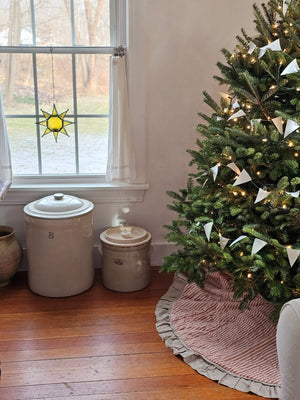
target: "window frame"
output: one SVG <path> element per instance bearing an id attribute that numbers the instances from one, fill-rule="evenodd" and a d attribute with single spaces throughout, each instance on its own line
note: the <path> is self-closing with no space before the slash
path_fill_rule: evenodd
<path id="1" fill-rule="evenodd" d="M 112 37 L 112 45 L 101 49 L 110 55 L 118 43 L 126 47 L 127 51 L 127 65 L 129 100 L 131 112 L 130 117 L 133 140 L 136 151 L 136 163 L 137 175 L 134 183 L 114 182 L 105 182 L 105 175 L 87 175 L 81 174 L 77 175 L 29 176 L 13 176 L 13 182 L 2 204 L 25 204 L 52 192 L 59 191 L 86 197 L 96 203 L 119 202 L 141 202 L 144 198 L 145 191 L 149 189 L 149 185 L 145 181 L 145 171 L 146 167 L 145 156 L 145 84 L 144 51 L 143 6 L 141 0 L 110 0 L 112 7 L 111 11 L 115 13 L 115 21 L 118 21 L 117 37 Z M 44 50 L 49 51 L 50 48 Z"/>
<path id="2" fill-rule="evenodd" d="M 42 127 L 38 124 L 44 118 L 40 111 L 38 87 L 38 74 L 37 59 L 38 55 L 43 54 L 51 56 L 56 54 L 67 55 L 71 55 L 71 60 L 72 78 L 71 83 L 73 94 L 72 98 L 74 114 L 68 114 L 68 118 L 74 119 L 74 141 L 75 169 L 74 176 L 81 176 L 79 165 L 79 138 L 78 123 L 80 118 L 109 118 L 109 114 L 79 114 L 77 107 L 78 102 L 76 57 L 82 54 L 113 55 L 116 47 L 125 43 L 126 10 L 120 0 L 109 0 L 110 12 L 110 46 L 84 46 L 76 44 L 75 33 L 75 19 L 74 0 L 69 0 L 70 4 L 70 18 L 72 39 L 72 46 L 52 46 L 37 46 L 36 30 L 35 9 L 34 0 L 30 0 L 29 6 L 30 6 L 32 37 L 32 45 L 18 45 L 20 46 L 9 45 L 0 47 L 0 53 L 11 54 L 29 54 L 32 58 L 32 70 L 34 86 L 34 91 L 35 109 L 33 114 L 6 114 L 6 118 L 10 119 L 27 118 L 31 118 L 35 120 L 36 124 L 36 134 L 38 170 L 36 174 L 29 174 L 38 177 L 42 176 L 45 181 L 49 178 L 56 177 L 56 174 L 44 174 L 43 170 L 41 138 Z M 106 174 L 95 174 L 98 180 L 103 180 Z M 27 175 L 14 175 L 21 178 Z M 57 174 L 67 176 L 71 174 Z"/>

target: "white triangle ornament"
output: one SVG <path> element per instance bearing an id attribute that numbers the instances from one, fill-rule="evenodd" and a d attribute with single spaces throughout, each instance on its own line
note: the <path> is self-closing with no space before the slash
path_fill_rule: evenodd
<path id="1" fill-rule="evenodd" d="M 269 49 L 273 51 L 281 51 L 282 49 L 281 50 L 280 40 L 278 39 L 276 40 L 261 48 L 260 47 L 259 57 L 257 58 L 261 58 L 266 52 L 268 48 Z"/>
<path id="2" fill-rule="evenodd" d="M 281 76 L 299 72 L 300 70 L 299 65 L 298 67 L 297 59 L 294 59 L 293 61 L 288 64 L 286 68 L 285 68 L 281 74 Z"/>
<path id="3" fill-rule="evenodd" d="M 292 267 L 296 261 L 300 253 L 300 250 L 289 248 L 287 248 L 287 252 L 290 265 Z"/>
<path id="4" fill-rule="evenodd" d="M 298 198 L 300 193 L 300 190 L 299 190 L 295 192 L 288 192 L 286 191 L 285 193 L 295 198 Z"/>
<path id="5" fill-rule="evenodd" d="M 210 236 L 213 225 L 213 222 L 208 222 L 210 223 L 206 223 L 204 226 L 205 233 L 208 241 L 210 241 Z"/>
<path id="6" fill-rule="evenodd" d="M 256 238 L 255 239 L 252 246 L 251 256 L 252 256 L 259 252 L 259 251 L 268 243 L 260 239 Z"/>
<path id="7" fill-rule="evenodd" d="M 219 235 L 220 245 L 221 249 L 223 250 L 226 246 L 228 242 L 231 239 L 227 238 L 226 238 L 221 235 Z"/>
<path id="8" fill-rule="evenodd" d="M 248 173 L 244 168 L 234 183 L 233 186 L 241 185 L 241 184 L 251 181 L 252 179 Z"/>
<path id="9" fill-rule="evenodd" d="M 256 45 L 252 42 L 250 42 L 249 45 L 248 54 L 250 54 L 251 55 L 255 49 L 256 47 Z"/>
<path id="10" fill-rule="evenodd" d="M 255 204 L 265 199 L 271 192 L 268 192 L 260 188 L 257 195 L 256 200 L 254 201 L 254 205 Z"/>
<path id="11" fill-rule="evenodd" d="M 210 168 L 213 174 L 213 180 L 215 181 L 218 174 L 218 165 L 217 163 L 214 167 Z"/>
<path id="12" fill-rule="evenodd" d="M 247 237 L 246 235 L 242 235 L 240 236 L 231 243 L 230 246 L 231 247 L 235 244 L 244 239 L 244 238 L 248 238 Z"/>
<path id="13" fill-rule="evenodd" d="M 281 116 L 275 118 L 273 118 L 272 121 L 276 127 L 280 134 L 283 134 L 283 120 Z"/>
<path id="14" fill-rule="evenodd" d="M 228 118 L 228 121 L 233 119 L 241 117 L 246 115 L 244 111 L 243 110 L 239 110 L 239 111 L 235 113 Z"/>
<path id="15" fill-rule="evenodd" d="M 284 138 L 285 138 L 290 134 L 292 133 L 299 128 L 299 126 L 297 122 L 293 120 L 289 119 L 287 121 L 284 133 Z"/>
<path id="16" fill-rule="evenodd" d="M 241 172 L 237 165 L 233 162 L 230 163 L 226 166 L 228 167 L 232 170 L 238 175 L 240 175 Z"/>
<path id="17" fill-rule="evenodd" d="M 240 107 L 240 106 L 238 102 L 239 101 L 235 101 L 232 105 L 232 109 L 235 109 Z"/>
<path id="18" fill-rule="evenodd" d="M 290 0 L 283 0 L 283 15 L 285 15 L 289 6 L 290 2 Z"/>

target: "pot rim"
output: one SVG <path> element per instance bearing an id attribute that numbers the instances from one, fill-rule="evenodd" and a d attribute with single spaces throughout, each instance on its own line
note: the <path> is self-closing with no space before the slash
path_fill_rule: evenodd
<path id="1" fill-rule="evenodd" d="M 0 225 L 0 231 L 4 233 L 8 233 L 7 234 L 0 236 L 0 240 L 4 238 L 6 238 L 14 235 L 15 233 L 15 231 L 13 227 L 6 225 Z"/>

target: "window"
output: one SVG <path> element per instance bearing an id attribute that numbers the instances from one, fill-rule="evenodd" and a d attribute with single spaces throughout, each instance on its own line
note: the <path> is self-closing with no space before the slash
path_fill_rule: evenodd
<path id="1" fill-rule="evenodd" d="M 54 177 L 59 179 L 65 177 L 104 176 L 106 171 L 108 132 L 109 102 L 109 58 L 117 46 L 124 43 L 125 8 L 123 0 L 2 0 L 0 4 L 0 88 L 4 104 L 11 151 L 14 177 L 33 177 L 42 179 Z M 46 119 L 42 111 L 51 114 L 53 109 L 54 103 L 59 115 L 63 114 L 64 120 L 73 123 L 65 127 L 65 132 L 59 132 L 56 141 L 52 132 L 46 133 L 46 127 L 39 123 Z"/>

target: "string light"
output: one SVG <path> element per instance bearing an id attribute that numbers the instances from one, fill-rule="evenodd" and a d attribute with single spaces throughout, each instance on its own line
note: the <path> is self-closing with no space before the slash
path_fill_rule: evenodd
<path id="1" fill-rule="evenodd" d="M 294 143 L 291 141 L 289 141 L 288 144 L 289 147 L 294 147 Z"/>
<path id="2" fill-rule="evenodd" d="M 252 278 L 252 274 L 250 273 L 248 273 L 247 276 L 248 279 L 251 279 Z"/>
<path id="3" fill-rule="evenodd" d="M 287 205 L 285 204 L 283 204 L 282 209 L 287 209 Z"/>
<path id="4" fill-rule="evenodd" d="M 297 152 L 295 153 L 294 154 L 295 157 L 299 157 L 299 153 Z"/>

